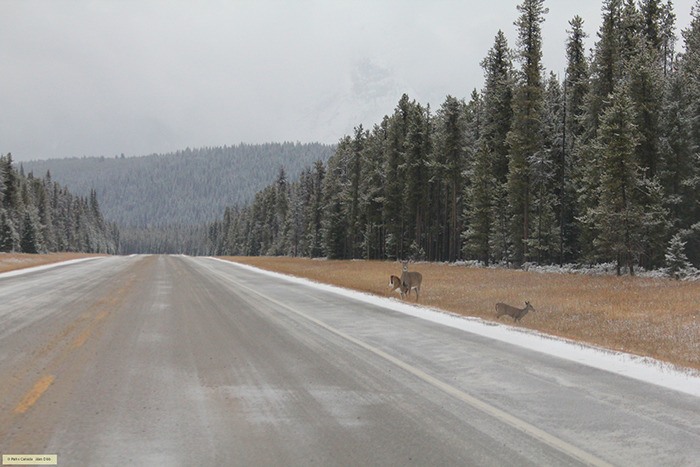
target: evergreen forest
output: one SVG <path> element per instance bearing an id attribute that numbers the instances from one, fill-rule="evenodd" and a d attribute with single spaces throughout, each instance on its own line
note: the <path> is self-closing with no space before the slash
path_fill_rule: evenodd
<path id="1" fill-rule="evenodd" d="M 316 257 L 381 259 L 408 258 L 436 261 L 474 260 L 486 265 L 497 263 L 518 267 L 528 264 L 614 264 L 618 274 L 649 268 L 700 266 L 700 0 L 693 7 L 691 26 L 677 34 L 672 2 L 656 0 L 603 0 L 601 24 L 589 53 L 582 19 L 576 15 L 567 25 L 566 68 L 563 78 L 543 69 L 541 26 L 548 12 L 544 0 L 524 0 L 517 8 L 517 41 L 511 45 L 500 30 L 482 63 L 485 84 L 464 99 L 448 96 L 437 110 L 403 95 L 392 112 L 371 128 L 360 126 L 340 140 L 330 160 L 308 165 L 294 181 L 282 168 L 275 181 L 257 193 L 250 204 L 226 207 L 223 217 L 207 226 L 207 253 L 221 255 L 286 255 Z"/>
<path id="2" fill-rule="evenodd" d="M 18 171 L 13 164 L 12 156 L 9 152 L 6 156 L 0 156 L 0 252 L 44 253 L 49 252 L 80 252 L 116 254 L 119 247 L 119 231 L 114 223 L 105 222 L 94 189 L 85 197 L 73 195 L 64 187 L 52 180 L 50 172 L 43 178 L 35 178 L 32 172 L 25 175 L 22 168 Z"/>
<path id="3" fill-rule="evenodd" d="M 249 144 L 218 147 L 189 148 L 171 153 L 136 157 L 89 157 L 25 162 L 23 167 L 36 173 L 50 172 L 54 179 L 68 186 L 77 194 L 86 196 L 95 191 L 101 204 L 105 218 L 119 225 L 121 253 L 175 253 L 206 254 L 206 224 L 221 216 L 228 205 L 245 205 L 251 202 L 256 193 L 274 180 L 280 167 L 284 166 L 293 177 L 298 177 L 303 169 L 317 160 L 327 161 L 334 151 L 334 146 L 315 143 L 287 143 Z"/>

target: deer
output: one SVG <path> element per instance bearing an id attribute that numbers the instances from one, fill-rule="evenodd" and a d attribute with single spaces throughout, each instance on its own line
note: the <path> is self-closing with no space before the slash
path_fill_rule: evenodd
<path id="1" fill-rule="evenodd" d="M 416 302 L 419 298 L 420 289 L 422 281 L 422 274 L 418 272 L 408 272 L 408 261 L 402 261 L 402 274 L 400 279 L 401 283 L 401 297 L 404 298 L 404 294 L 410 296 L 410 292 L 415 289 L 416 293 Z"/>
<path id="2" fill-rule="evenodd" d="M 519 321 L 530 311 L 536 311 L 527 300 L 525 303 L 525 308 L 521 309 L 512 306 L 504 303 L 498 303 L 495 305 L 496 309 L 496 315 L 498 319 L 503 315 L 507 315 L 512 317 L 515 321 Z"/>
<path id="3" fill-rule="evenodd" d="M 398 293 L 403 293 L 401 287 L 401 278 L 395 275 L 391 275 L 389 281 L 388 288 L 391 289 L 389 293 L 390 293 L 397 290 L 398 288 Z"/>

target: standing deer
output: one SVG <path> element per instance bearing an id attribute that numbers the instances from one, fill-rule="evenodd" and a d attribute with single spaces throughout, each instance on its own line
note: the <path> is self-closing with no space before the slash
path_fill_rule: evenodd
<path id="1" fill-rule="evenodd" d="M 497 318 L 499 318 L 503 315 L 508 315 L 513 317 L 514 321 L 519 321 L 530 311 L 536 311 L 528 301 L 525 302 L 525 308 L 521 309 L 514 307 L 504 303 L 496 303 L 496 310 Z"/>
<path id="2" fill-rule="evenodd" d="M 401 287 L 401 295 L 402 299 L 405 295 L 411 296 L 410 295 L 411 290 L 416 289 L 416 302 L 419 298 L 420 289 L 422 281 L 422 274 L 418 272 L 408 272 L 408 261 L 403 261 L 402 264 Z"/>

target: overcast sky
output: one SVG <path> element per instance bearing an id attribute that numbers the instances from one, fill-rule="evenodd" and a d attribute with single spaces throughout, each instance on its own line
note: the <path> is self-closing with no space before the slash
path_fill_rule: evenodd
<path id="1" fill-rule="evenodd" d="M 495 33 L 501 28 L 514 48 L 518 0 L 473 1 L 469 0 L 285 0 L 88 1 L 72 0 L 0 0 L 0 153 L 12 152 L 15 160 L 78 156 L 144 155 L 193 147 L 285 141 L 334 143 L 361 122 L 367 129 L 393 110 L 402 92 L 436 110 L 448 95 L 464 98 L 484 84 L 480 63 L 493 44 Z M 577 14 L 584 18 L 590 50 L 599 26 L 601 2 L 573 0 L 545 1 L 550 10 L 543 27 L 545 68 L 562 75 L 565 65 L 565 43 L 569 20 Z M 693 0 L 674 1 L 678 28 L 688 27 Z"/>

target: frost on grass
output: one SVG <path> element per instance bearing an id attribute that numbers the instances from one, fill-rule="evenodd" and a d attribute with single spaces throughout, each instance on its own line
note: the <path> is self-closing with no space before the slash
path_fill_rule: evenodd
<path id="1" fill-rule="evenodd" d="M 570 263 L 562 265 L 540 265 L 536 263 L 523 263 L 520 268 L 516 268 L 510 263 L 505 262 L 493 263 L 487 266 L 482 261 L 459 261 L 452 263 L 445 263 L 452 266 L 472 268 L 501 269 L 518 270 L 542 273 L 565 274 L 572 274 L 594 276 L 612 276 L 617 275 L 617 268 L 616 264 L 612 262 L 590 265 L 586 265 L 575 263 Z M 660 279 L 667 278 L 677 273 L 679 280 L 692 281 L 700 281 L 700 270 L 695 268 L 691 264 L 687 264 L 677 271 L 666 268 L 646 270 L 638 265 L 635 269 L 635 275 L 639 277 Z M 626 267 L 622 267 L 621 270 L 623 275 L 630 274 Z"/>

